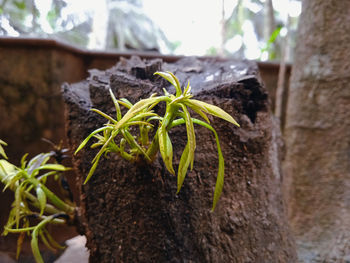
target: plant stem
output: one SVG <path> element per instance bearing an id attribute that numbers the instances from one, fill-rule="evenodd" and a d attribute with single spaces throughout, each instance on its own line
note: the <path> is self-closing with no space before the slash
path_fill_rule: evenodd
<path id="1" fill-rule="evenodd" d="M 55 219 L 54 215 L 48 217 L 39 223 L 35 228 L 32 233 L 31 247 L 33 252 L 34 257 L 37 263 L 44 263 L 44 262 L 41 256 L 38 244 L 38 238 L 39 232 L 41 229 L 43 227 L 51 221 Z"/>
<path id="2" fill-rule="evenodd" d="M 63 201 L 45 186 L 43 185 L 38 181 L 34 178 L 31 178 L 29 179 L 35 187 L 40 186 L 44 192 L 47 197 L 52 203 L 54 205 L 59 209 L 62 211 L 63 211 L 68 214 L 72 214 L 74 212 L 75 208 L 69 205 Z"/>

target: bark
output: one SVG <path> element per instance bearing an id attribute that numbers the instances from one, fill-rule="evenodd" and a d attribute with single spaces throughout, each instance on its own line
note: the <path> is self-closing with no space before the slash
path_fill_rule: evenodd
<path id="1" fill-rule="evenodd" d="M 272 0 L 267 0 L 265 1 L 264 12 L 264 39 L 267 44 L 272 34 L 276 27 L 275 19 L 274 14 L 274 10 L 272 2 Z"/>
<path id="2" fill-rule="evenodd" d="M 286 109 L 287 99 L 287 94 L 288 88 L 286 84 L 287 83 L 286 79 L 287 79 L 286 73 L 287 69 L 287 59 L 289 56 L 288 52 L 290 48 L 289 46 L 290 24 L 290 17 L 288 14 L 286 27 L 287 29 L 287 33 L 283 40 L 282 39 L 281 48 L 281 56 L 279 68 L 278 78 L 276 91 L 275 110 L 275 115 L 280 121 L 280 126 L 283 133 L 285 122 Z"/>
<path id="3" fill-rule="evenodd" d="M 349 14 L 350 6 L 350 1 L 324 1 L 311 0 L 303 2 L 303 11 L 301 15 L 298 40 L 291 82 L 286 122 L 285 135 L 287 147 L 287 152 L 284 168 L 287 174 L 288 181 L 286 185 L 288 194 L 289 214 L 297 241 L 300 262 L 348 262 L 350 253 L 350 208 L 349 204 L 350 166 L 350 93 L 349 76 L 350 62 L 349 58 L 350 42 L 350 18 Z"/>
<path id="4" fill-rule="evenodd" d="M 219 135 L 225 160 L 225 181 L 223 194 L 215 211 L 210 213 L 217 170 L 217 156 L 215 140 L 210 131 L 197 127 L 196 133 L 197 145 L 193 172 L 188 173 L 181 191 L 176 196 L 176 178 L 168 173 L 159 157 L 153 165 L 131 164 L 115 156 L 101 160 L 97 170 L 87 185 L 81 186 L 80 214 L 81 230 L 87 237 L 87 245 L 91 253 L 90 262 L 295 262 L 295 250 L 286 219 L 281 190 L 282 177 L 279 167 L 280 141 L 279 129 L 269 111 L 267 95 L 259 80 L 256 65 L 248 62 L 233 62 L 201 61 L 194 59 L 184 59 L 174 64 L 164 64 L 159 60 L 144 62 L 135 57 L 128 61 L 123 60 L 115 67 L 105 72 L 91 71 L 91 77 L 87 81 L 73 85 L 64 85 L 63 92 L 66 104 L 67 132 L 71 148 L 75 149 L 82 140 L 94 129 L 103 124 L 104 120 L 89 110 L 92 106 L 111 113 L 112 103 L 106 90 L 110 86 L 118 97 L 126 97 L 134 102 L 155 92 L 162 93 L 163 86 L 173 92 L 166 81 L 153 77 L 153 72 L 160 69 L 173 71 L 184 85 L 189 79 L 196 98 L 219 106 L 234 116 L 241 125 L 241 129 L 218 119 L 213 119 L 212 123 Z M 77 183 L 81 185 L 89 169 L 95 152 L 86 148 L 73 159 L 78 176 Z M 174 162 L 176 167 L 185 144 L 186 134 L 184 127 L 179 128 L 170 134 L 174 148 Z"/>

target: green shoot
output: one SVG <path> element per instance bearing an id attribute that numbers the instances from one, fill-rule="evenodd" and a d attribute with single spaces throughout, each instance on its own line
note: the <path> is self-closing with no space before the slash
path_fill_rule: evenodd
<path id="1" fill-rule="evenodd" d="M 70 169 L 58 163 L 49 163 L 51 158 L 56 157 L 57 152 L 53 151 L 49 153 L 42 153 L 27 161 L 27 154 L 22 157 L 21 166 L 17 167 L 4 159 L 0 159 L 0 181 L 5 185 L 4 190 L 9 189 L 14 192 L 15 199 L 12 206 L 7 223 L 4 227 L 3 235 L 10 233 L 15 233 L 20 234 L 17 243 L 17 260 L 20 253 L 22 244 L 27 232 L 32 234 L 31 245 L 34 257 L 37 262 L 43 262 L 39 248 L 39 237 L 44 244 L 50 249 L 58 249 L 58 245 L 49 234 L 47 227 L 50 224 L 67 224 L 67 222 L 73 220 L 75 209 L 74 204 L 67 200 L 63 200 L 45 186 L 48 177 L 58 178 L 62 173 Z M 7 159 L 6 153 L 0 151 L 1 155 Z M 7 145 L 2 141 L 0 140 L 1 145 Z M 62 153 L 66 150 L 62 148 Z"/>
<path id="2" fill-rule="evenodd" d="M 176 76 L 170 72 L 156 72 L 155 74 L 160 76 L 167 80 L 175 87 L 176 93 L 175 95 L 168 93 L 164 88 L 164 96 L 156 96 L 153 94 L 149 98 L 140 100 L 134 105 L 125 99 L 117 100 L 110 89 L 110 94 L 113 101 L 116 112 L 116 117 L 114 118 L 96 109 L 92 110 L 108 120 L 107 124 L 95 130 L 80 144 L 75 153 L 79 152 L 89 141 L 92 137 L 97 140 L 91 147 L 101 147 L 92 162 L 92 166 L 85 181 L 87 183 L 96 169 L 101 156 L 110 153 L 115 153 L 132 162 L 136 162 L 141 159 L 151 163 L 159 152 L 167 169 L 171 174 L 175 175 L 173 163 L 173 149 L 169 132 L 173 127 L 184 124 L 187 132 L 187 142 L 180 159 L 177 175 L 177 193 L 180 191 L 189 168 L 192 170 L 194 166 L 196 143 L 194 124 L 200 125 L 208 129 L 214 133 L 218 151 L 218 174 L 214 194 L 212 210 L 214 210 L 222 192 L 224 179 L 224 160 L 220 146 L 219 139 L 215 129 L 211 126 L 207 114 L 209 114 L 227 121 L 239 127 L 239 124 L 235 121 L 233 117 L 218 107 L 198 100 L 192 99 L 191 88 L 189 82 L 183 90 Z M 160 116 L 152 110 L 157 104 L 162 102 L 166 104 L 166 110 L 164 116 Z M 189 109 L 198 114 L 204 121 L 192 118 Z M 120 105 L 125 106 L 128 110 L 124 116 L 121 115 Z M 131 127 L 138 126 L 139 134 L 132 134 Z M 150 133 L 155 127 L 159 127 L 154 132 L 154 137 L 150 141 Z"/>

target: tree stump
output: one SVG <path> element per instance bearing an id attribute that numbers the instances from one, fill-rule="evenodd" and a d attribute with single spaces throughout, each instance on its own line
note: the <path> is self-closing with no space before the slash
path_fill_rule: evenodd
<path id="1" fill-rule="evenodd" d="M 62 86 L 66 107 L 67 134 L 71 149 L 75 150 L 80 143 L 90 132 L 105 123 L 105 119 L 90 110 L 92 106 L 112 115 L 113 104 L 108 92 L 110 87 L 118 98 L 125 97 L 133 103 L 155 92 L 161 94 L 163 88 L 174 91 L 166 81 L 152 75 L 157 70 L 172 71 L 184 86 L 189 79 L 195 98 L 221 107 L 235 118 L 240 124 L 240 128 L 214 117 L 211 123 L 218 133 L 225 161 L 225 180 L 223 192 L 215 211 L 211 212 L 218 163 L 215 139 L 212 133 L 197 125 L 196 133 L 197 145 L 193 170 L 187 174 L 181 192 L 176 196 L 176 177 L 168 173 L 159 156 L 153 165 L 135 165 L 113 155 L 101 160 L 95 173 L 86 185 L 82 184 L 91 166 L 91 161 L 97 152 L 86 147 L 73 158 L 80 193 L 79 221 L 81 230 L 87 237 L 87 246 L 90 251 L 90 262 L 296 262 L 294 245 L 288 226 L 281 191 L 280 155 L 281 145 L 279 129 L 269 111 L 267 94 L 259 79 L 256 65 L 251 62 L 204 60 L 185 58 L 173 64 L 163 64 L 161 60 L 143 61 L 136 56 L 128 60 L 122 59 L 115 67 L 103 72 L 96 70 L 90 71 L 90 78 L 80 83 Z M 176 168 L 186 141 L 185 127 L 178 127 L 170 135 L 174 148 L 174 163 Z"/>
<path id="2" fill-rule="evenodd" d="M 303 0 L 303 9 L 299 22 L 297 47 L 295 51 L 294 64 L 291 80 L 286 118 L 285 135 L 287 152 L 283 166 L 287 180 L 286 184 L 289 218 L 297 245 L 299 262 L 327 263 L 336 262 L 350 262 L 350 102 L 350 86 L 349 82 L 350 64 L 348 57 L 350 46 L 350 34 L 343 34 L 350 31 L 350 1 L 327 1 Z"/>

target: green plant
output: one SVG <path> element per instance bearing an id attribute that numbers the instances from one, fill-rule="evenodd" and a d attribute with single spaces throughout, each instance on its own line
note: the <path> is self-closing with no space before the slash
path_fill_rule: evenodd
<path id="1" fill-rule="evenodd" d="M 81 150 L 93 136 L 97 141 L 91 145 L 91 148 L 101 147 L 92 161 L 92 166 L 86 178 L 85 183 L 91 178 L 103 154 L 114 153 L 118 154 L 127 160 L 133 162 L 143 159 L 150 163 L 154 160 L 159 151 L 167 169 L 171 174 L 175 175 L 175 171 L 173 165 L 173 149 L 170 137 L 169 132 L 173 127 L 184 124 L 187 131 L 187 143 L 181 156 L 177 173 L 177 194 L 180 190 L 189 167 L 193 167 L 196 144 L 194 124 L 200 125 L 208 129 L 213 132 L 216 140 L 219 164 L 212 209 L 214 210 L 222 191 L 224 179 L 224 160 L 221 149 L 218 136 L 214 128 L 210 124 L 207 114 L 218 117 L 238 126 L 240 125 L 227 113 L 218 107 L 192 98 L 190 83 L 182 90 L 178 79 L 170 72 L 156 72 L 156 74 L 162 77 L 168 81 L 175 87 L 176 91 L 175 95 L 169 93 L 164 88 L 164 96 L 157 96 L 153 94 L 148 98 L 139 101 L 133 105 L 128 100 L 124 99 L 117 100 L 110 89 L 110 95 L 113 101 L 116 112 L 116 117 L 114 118 L 104 113 L 97 109 L 91 109 L 108 120 L 106 124 L 92 132 L 80 145 L 76 150 L 75 154 Z M 165 113 L 162 117 L 153 111 L 153 108 L 161 102 L 165 102 L 166 106 Z M 189 109 L 192 110 L 204 119 L 204 121 L 191 117 Z M 132 127 L 137 126 L 139 133 L 135 137 L 132 133 Z M 128 109 L 123 117 L 119 106 L 122 105 Z M 149 137 L 156 124 L 158 124 L 151 141 Z"/>
<path id="2" fill-rule="evenodd" d="M 15 199 L 12 205 L 8 220 L 4 228 L 3 236 L 9 233 L 18 233 L 19 237 L 17 243 L 17 259 L 19 256 L 22 244 L 25 237 L 26 233 L 31 235 L 31 246 L 36 262 L 43 262 L 39 248 L 39 237 L 45 246 L 54 251 L 64 248 L 56 242 L 50 234 L 47 228 L 48 224 L 66 224 L 74 219 L 75 207 L 70 201 L 60 199 L 58 196 L 46 187 L 47 179 L 53 176 L 56 180 L 60 179 L 62 172 L 70 169 L 56 162 L 50 162 L 51 159 L 56 156 L 59 151 L 65 152 L 59 149 L 48 153 L 42 153 L 27 161 L 27 154 L 23 156 L 20 168 L 7 161 L 7 157 L 2 146 L 7 144 L 0 140 L 0 155 L 6 159 L 0 159 L 0 180 L 5 185 L 4 190 L 9 189 L 13 191 Z"/>

